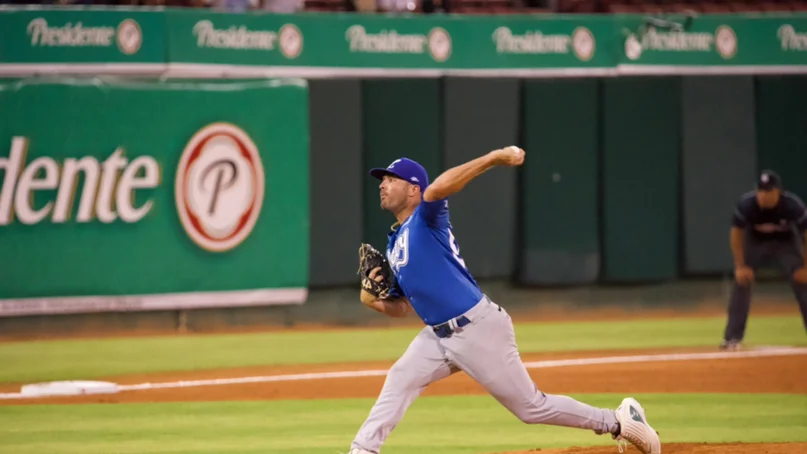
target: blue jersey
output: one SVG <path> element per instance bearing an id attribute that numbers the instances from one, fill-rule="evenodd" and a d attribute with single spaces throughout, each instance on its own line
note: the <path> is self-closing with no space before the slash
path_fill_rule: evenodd
<path id="1" fill-rule="evenodd" d="M 433 202 L 422 201 L 412 214 L 398 227 L 388 234 L 387 258 L 397 281 L 392 296 L 406 296 L 417 314 L 427 325 L 437 325 L 462 314 L 477 304 L 482 298 L 482 293 L 476 282 L 467 269 L 461 256 L 450 225 L 447 199 Z"/>

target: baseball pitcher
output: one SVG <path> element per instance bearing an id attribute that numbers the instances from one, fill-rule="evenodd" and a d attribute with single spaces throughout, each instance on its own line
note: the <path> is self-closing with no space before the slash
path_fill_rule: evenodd
<path id="1" fill-rule="evenodd" d="M 360 246 L 361 301 L 365 306 L 392 317 L 405 317 L 413 311 L 426 325 L 413 340 L 403 355 L 389 370 L 381 394 L 352 442 L 350 454 L 379 454 L 383 444 L 413 402 L 429 384 L 463 371 L 482 386 L 500 403 L 524 423 L 562 426 L 590 430 L 597 434 L 609 434 L 621 444 L 630 442 L 644 454 L 661 454 L 661 444 L 657 432 L 648 424 L 643 407 L 634 398 L 625 398 L 616 410 L 596 408 L 565 396 L 551 395 L 541 392 L 530 377 L 520 358 L 511 318 L 505 309 L 483 294 L 464 262 L 449 219 L 448 198 L 459 191 L 476 177 L 496 166 L 520 166 L 525 158 L 525 151 L 513 145 L 489 153 L 446 171 L 430 184 L 425 169 L 418 163 L 406 158 L 397 159 L 387 167 L 372 169 L 369 174 L 380 180 L 380 207 L 393 214 L 397 220 L 389 233 L 385 256 L 368 244 Z"/>

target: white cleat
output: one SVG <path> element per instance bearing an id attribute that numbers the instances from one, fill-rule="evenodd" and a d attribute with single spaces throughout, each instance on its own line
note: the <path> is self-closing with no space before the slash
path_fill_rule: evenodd
<path id="1" fill-rule="evenodd" d="M 661 443 L 658 434 L 650 425 L 647 421 L 644 410 L 637 400 L 633 398 L 625 398 L 616 410 L 616 417 L 620 425 L 620 434 L 614 438 L 620 441 L 626 441 L 631 443 L 643 454 L 661 454 Z M 620 443 L 619 449 L 622 453 L 622 447 Z"/>
<path id="2" fill-rule="evenodd" d="M 371 452 L 363 449 L 358 448 L 354 448 L 350 450 L 348 454 L 375 454 Z"/>

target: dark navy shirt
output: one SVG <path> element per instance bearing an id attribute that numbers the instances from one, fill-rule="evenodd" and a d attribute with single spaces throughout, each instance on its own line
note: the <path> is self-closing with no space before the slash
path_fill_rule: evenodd
<path id="1" fill-rule="evenodd" d="M 484 297 L 476 282 L 469 272 L 462 258 L 449 221 L 448 200 L 440 200 L 432 202 L 422 201 L 410 217 L 388 234 L 387 258 L 397 282 L 391 293 L 393 297 L 406 296 L 417 315 L 428 325 L 437 325 L 463 314 L 478 303 Z"/>
<path id="2" fill-rule="evenodd" d="M 791 240 L 796 231 L 803 235 L 804 231 L 807 230 L 807 209 L 802 201 L 795 195 L 789 192 L 782 192 L 779 202 L 776 207 L 769 209 L 763 209 L 758 206 L 755 190 L 743 195 L 737 203 L 732 218 L 732 225 L 739 228 L 748 229 L 755 238 L 762 240 L 768 239 Z"/>

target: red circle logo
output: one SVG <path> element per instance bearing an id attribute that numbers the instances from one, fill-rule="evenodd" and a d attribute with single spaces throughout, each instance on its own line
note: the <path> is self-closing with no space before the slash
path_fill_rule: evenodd
<path id="1" fill-rule="evenodd" d="M 246 239 L 256 224 L 263 204 L 265 180 L 264 171 L 258 150 L 251 138 L 241 129 L 229 123 L 214 123 L 198 131 L 191 139 L 183 151 L 176 174 L 175 199 L 180 220 L 188 236 L 199 246 L 208 251 L 221 252 L 233 249 Z"/>

